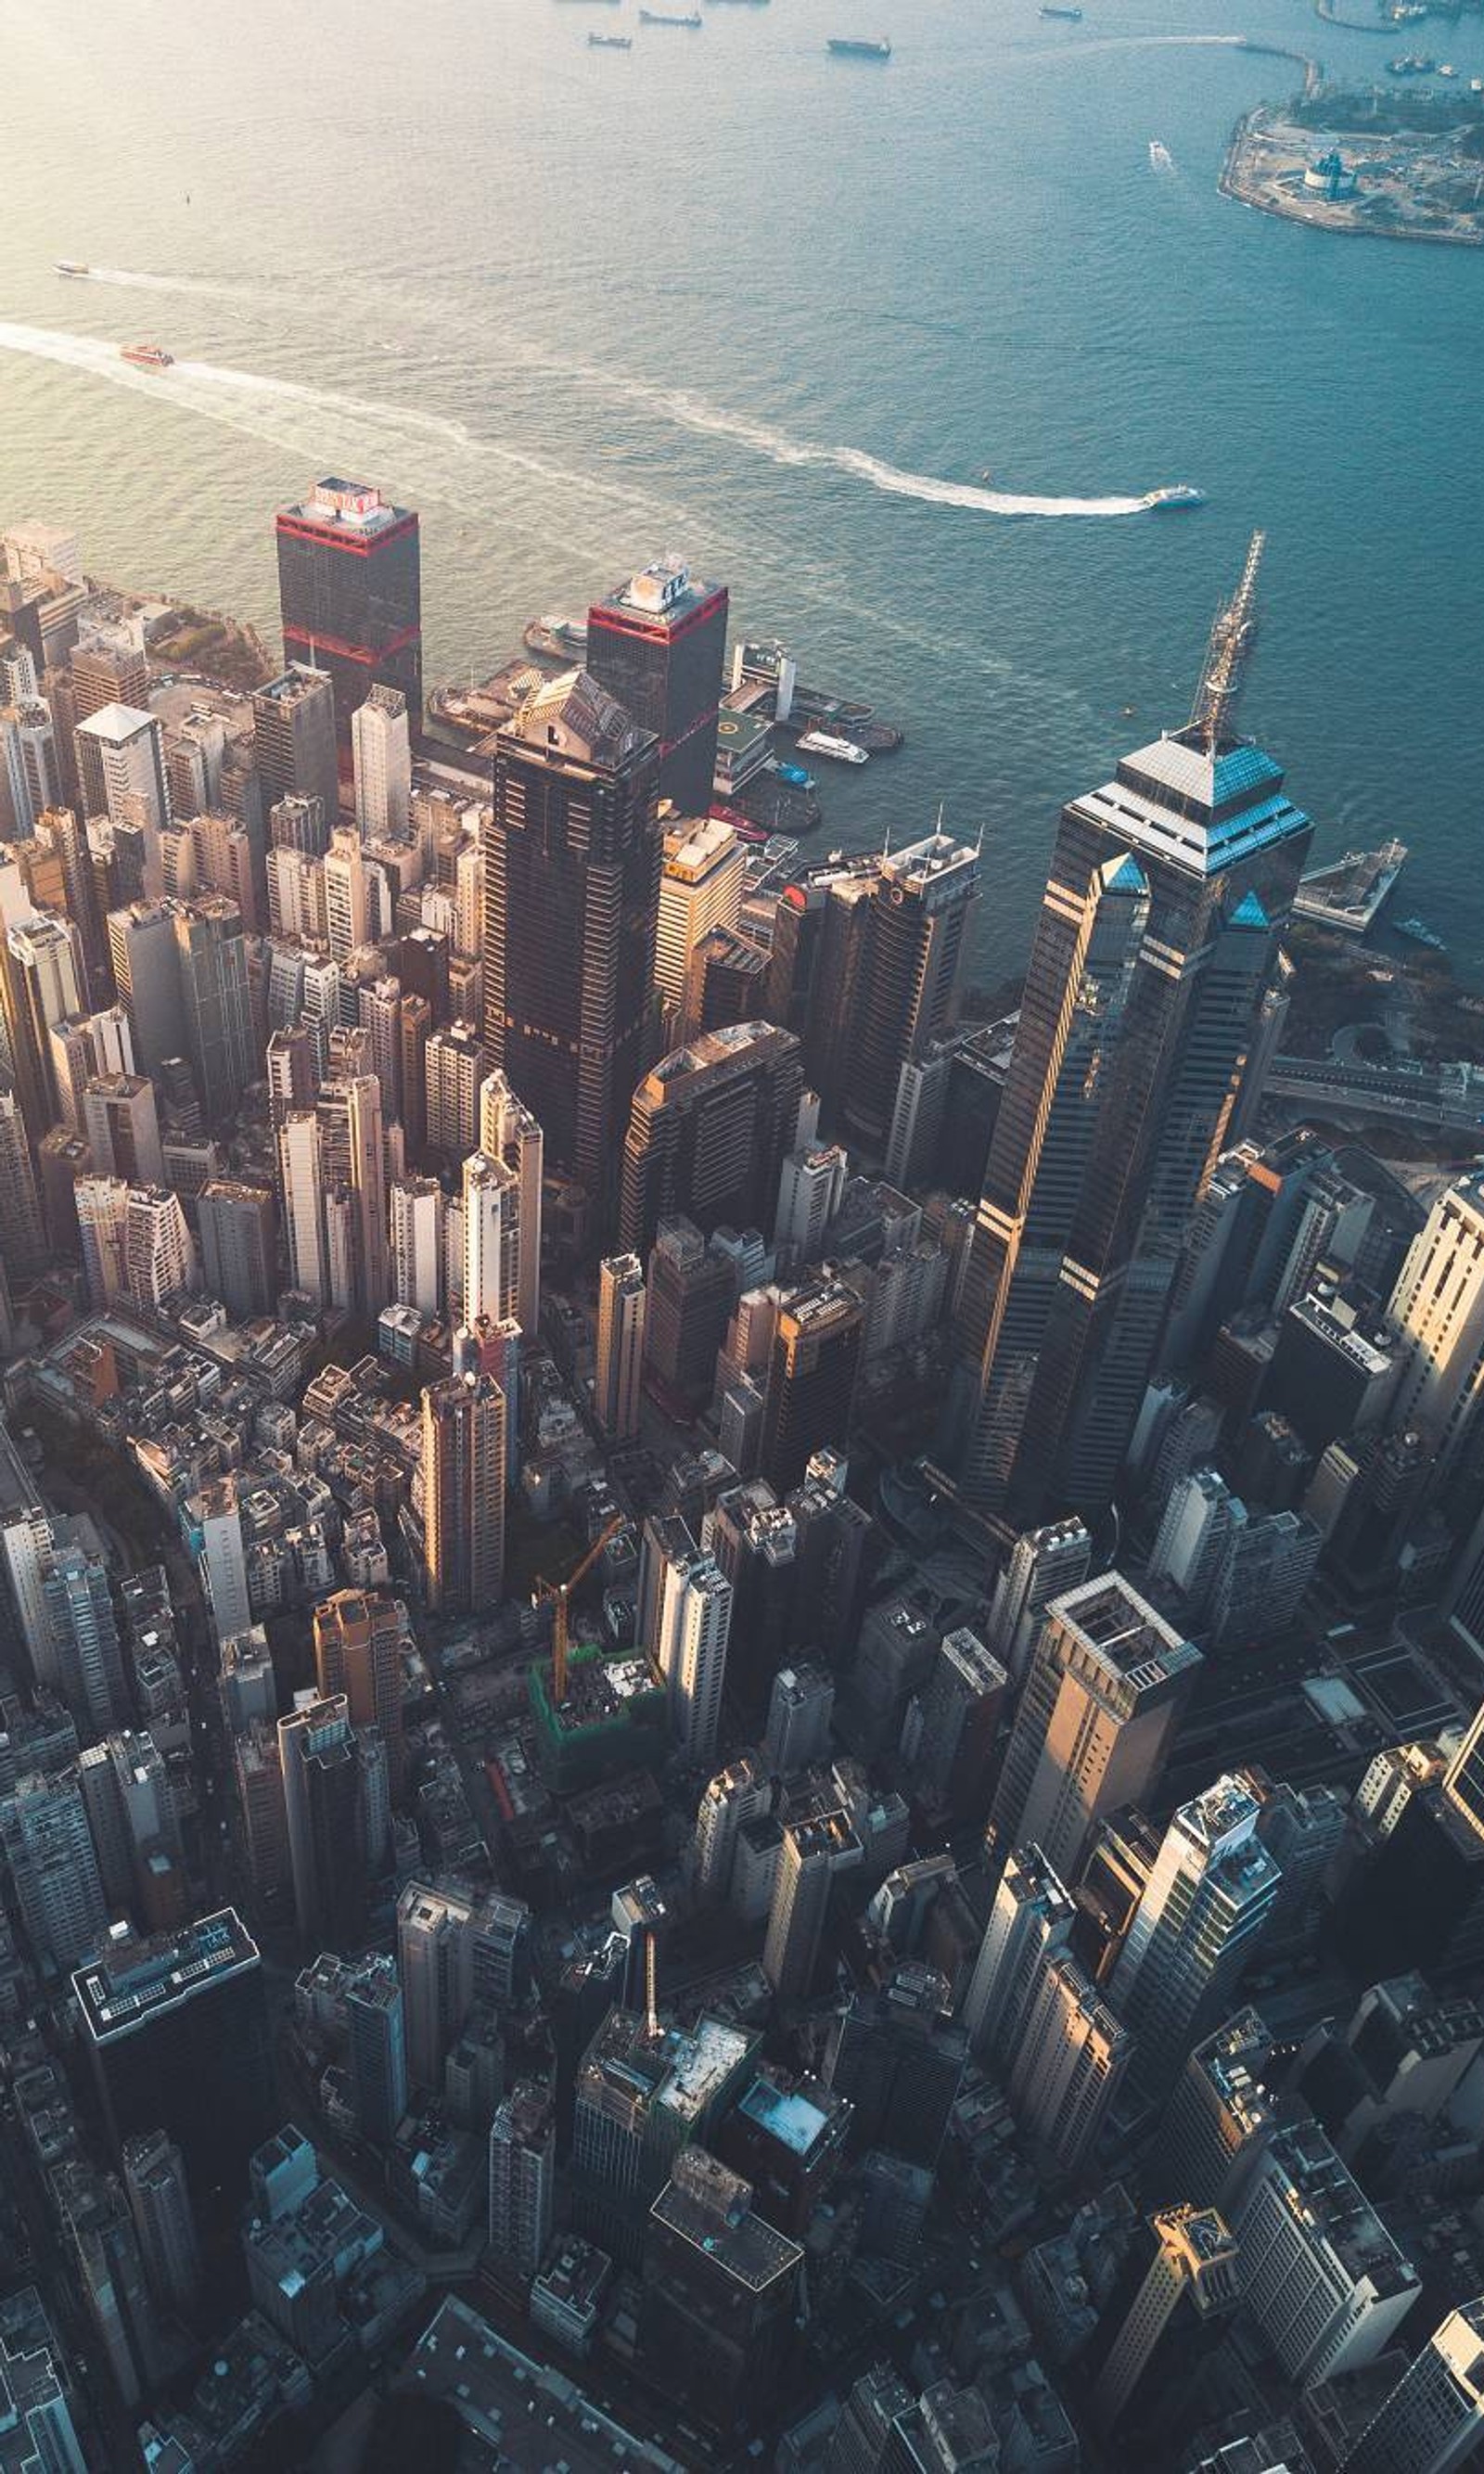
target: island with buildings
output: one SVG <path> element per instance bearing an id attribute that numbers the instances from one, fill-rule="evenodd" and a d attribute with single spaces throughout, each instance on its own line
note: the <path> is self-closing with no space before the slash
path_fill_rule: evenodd
<path id="1" fill-rule="evenodd" d="M 1326 230 L 1478 247 L 1484 240 L 1484 92 L 1448 91 L 1408 84 L 1404 89 L 1333 87 L 1315 78 L 1286 104 L 1261 103 L 1237 123 L 1218 183 L 1225 194 L 1264 211 Z"/>

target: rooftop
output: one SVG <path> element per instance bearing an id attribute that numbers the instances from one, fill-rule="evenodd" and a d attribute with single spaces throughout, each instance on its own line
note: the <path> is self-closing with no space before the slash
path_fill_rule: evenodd
<path id="1" fill-rule="evenodd" d="M 1283 774 L 1274 760 L 1249 742 L 1229 738 L 1209 752 L 1200 732 L 1192 728 L 1164 736 L 1120 761 L 1113 780 L 1071 803 L 1076 813 L 1090 819 L 1116 839 L 1182 869 L 1206 877 L 1309 829 L 1307 817 L 1282 793 Z"/>
<path id="2" fill-rule="evenodd" d="M 543 684 L 497 734 L 501 741 L 521 741 L 585 764 L 612 770 L 651 742 L 651 735 L 640 728 L 620 704 L 584 670 L 576 667 Z"/>
<path id="3" fill-rule="evenodd" d="M 195 1997 L 259 1964 L 258 1950 L 234 1910 L 228 1907 L 181 1930 L 141 1942 L 129 1935 L 107 1956 L 73 1975 L 73 1989 L 89 2034 L 100 2043 L 131 2033 Z"/>
<path id="4" fill-rule="evenodd" d="M 77 725 L 77 734 L 114 746 L 126 745 L 144 732 L 155 727 L 155 716 L 150 713 L 115 702 L 104 706 Z"/>
<path id="5" fill-rule="evenodd" d="M 680 2462 L 655 2443 L 641 2439 L 609 2417 L 570 2378 L 521 2354 L 463 2302 L 450 2298 L 443 2302 L 411 2354 L 401 2385 L 446 2400 L 491 2451 L 489 2462 L 521 2474 L 547 2474 L 559 2462 L 572 2474 L 612 2474 L 620 2466 L 637 2474 L 684 2474 Z"/>

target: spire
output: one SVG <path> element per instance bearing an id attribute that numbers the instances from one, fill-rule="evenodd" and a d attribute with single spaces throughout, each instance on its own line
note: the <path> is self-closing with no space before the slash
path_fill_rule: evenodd
<path id="1" fill-rule="evenodd" d="M 1255 629 L 1255 593 L 1266 535 L 1258 529 L 1251 537 L 1236 594 L 1219 611 L 1211 629 L 1200 686 L 1192 708 L 1190 727 L 1200 735 L 1207 755 L 1214 756 L 1224 735 L 1228 734 L 1241 686 L 1244 665 Z"/>

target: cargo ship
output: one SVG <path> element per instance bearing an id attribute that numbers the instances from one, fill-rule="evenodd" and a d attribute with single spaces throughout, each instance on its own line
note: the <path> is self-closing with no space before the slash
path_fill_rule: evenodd
<path id="1" fill-rule="evenodd" d="M 877 39 L 836 37 L 827 40 L 827 50 L 832 56 L 864 59 L 887 62 L 891 57 L 891 43 L 884 36 Z"/>
<path id="2" fill-rule="evenodd" d="M 826 732 L 815 730 L 803 735 L 796 743 L 800 752 L 824 757 L 833 761 L 863 766 L 868 760 L 867 751 L 852 741 Z"/>
<path id="3" fill-rule="evenodd" d="M 173 365 L 174 355 L 157 344 L 147 342 L 126 345 L 120 348 L 120 356 L 132 364 L 144 369 L 161 371 Z"/>

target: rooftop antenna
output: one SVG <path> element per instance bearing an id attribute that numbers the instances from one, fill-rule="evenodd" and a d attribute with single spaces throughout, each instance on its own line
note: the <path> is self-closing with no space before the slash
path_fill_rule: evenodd
<path id="1" fill-rule="evenodd" d="M 1240 691 L 1245 661 L 1255 630 L 1255 598 L 1257 579 L 1265 546 L 1265 533 L 1259 529 L 1252 534 L 1236 594 L 1219 611 L 1211 628 L 1201 681 L 1191 712 L 1190 728 L 1200 734 L 1207 756 L 1214 756 L 1222 737 L 1229 731 Z"/>
<path id="2" fill-rule="evenodd" d="M 645 1938 L 645 1979 L 646 2033 L 649 2041 L 657 2041 L 660 2033 L 660 2025 L 657 2007 L 657 1962 L 656 1936 L 652 1928 L 646 1925 L 643 1928 Z"/>

